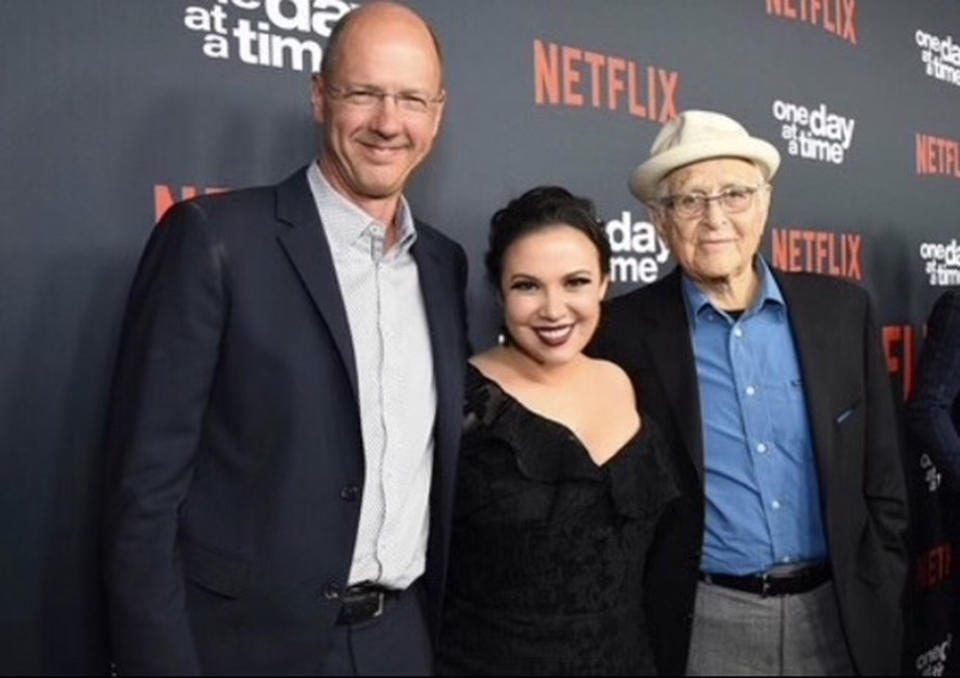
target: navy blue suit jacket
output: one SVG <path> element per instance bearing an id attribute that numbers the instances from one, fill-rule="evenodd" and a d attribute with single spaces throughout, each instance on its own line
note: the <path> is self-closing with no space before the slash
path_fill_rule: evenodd
<path id="1" fill-rule="evenodd" d="M 114 655 L 121 674 L 203 673 L 316 673 L 325 652 L 351 564 L 365 476 L 353 343 L 331 256 L 303 169 L 278 185 L 203 197 L 173 206 L 154 230 L 140 264 L 130 296 L 113 393 L 107 445 L 110 470 L 106 511 L 106 580 Z M 425 224 L 417 223 L 418 238 L 413 248 L 428 317 L 438 397 L 426 580 L 431 622 L 436 624 L 443 585 L 460 427 L 466 345 L 464 295 L 466 259 L 460 246 Z"/>

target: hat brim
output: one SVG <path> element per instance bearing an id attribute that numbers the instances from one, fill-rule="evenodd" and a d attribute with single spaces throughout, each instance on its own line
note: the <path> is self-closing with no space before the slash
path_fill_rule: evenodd
<path id="1" fill-rule="evenodd" d="M 635 169 L 631 174 L 628 182 L 631 193 L 641 201 L 647 202 L 655 197 L 656 188 L 661 179 L 674 170 L 687 165 L 704 160 L 722 157 L 742 158 L 755 162 L 768 182 L 775 174 L 780 164 L 780 155 L 777 149 L 769 142 L 752 137 L 747 138 L 714 140 L 685 144 L 668 150 L 650 158 Z"/>

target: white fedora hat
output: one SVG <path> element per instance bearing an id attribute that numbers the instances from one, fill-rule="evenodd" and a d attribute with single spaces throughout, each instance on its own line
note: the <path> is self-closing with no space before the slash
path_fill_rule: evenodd
<path id="1" fill-rule="evenodd" d="M 780 155 L 776 148 L 767 141 L 750 136 L 744 127 L 728 116 L 711 111 L 689 110 L 681 113 L 662 127 L 650 148 L 650 157 L 633 171 L 629 179 L 629 189 L 639 199 L 645 202 L 655 197 L 656 186 L 661 179 L 675 169 L 699 161 L 720 157 L 739 157 L 755 162 L 768 182 L 773 177 L 780 165 Z"/>

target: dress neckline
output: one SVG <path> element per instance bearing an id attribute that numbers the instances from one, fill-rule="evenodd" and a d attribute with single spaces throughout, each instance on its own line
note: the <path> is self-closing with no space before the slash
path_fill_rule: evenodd
<path id="1" fill-rule="evenodd" d="M 533 410 L 501 386 L 499 382 L 487 375 L 475 365 L 468 361 L 468 369 L 474 371 L 481 379 L 494 387 L 502 395 L 509 405 L 520 410 L 526 414 L 560 431 L 565 437 L 579 448 L 588 463 L 596 470 L 604 470 L 627 449 L 642 437 L 647 428 L 644 424 L 643 416 L 639 416 L 640 423 L 631 436 L 606 459 L 602 463 L 598 463 L 590 453 L 589 449 L 579 436 L 567 425 Z"/>

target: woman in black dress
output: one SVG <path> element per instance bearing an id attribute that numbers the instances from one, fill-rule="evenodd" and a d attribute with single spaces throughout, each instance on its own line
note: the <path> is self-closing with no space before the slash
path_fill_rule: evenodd
<path id="1" fill-rule="evenodd" d="M 472 358 L 468 371 L 464 427 L 443 624 L 436 668 L 444 674 L 650 674 L 655 672 L 643 611 L 643 570 L 647 550 L 663 508 L 678 493 L 668 466 L 668 455 L 649 421 L 639 416 L 630 380 L 618 366 L 582 354 L 596 327 L 609 279 L 610 246 L 590 202 L 556 187 L 540 187 L 526 193 L 493 216 L 486 266 L 502 305 L 504 342 Z"/>

